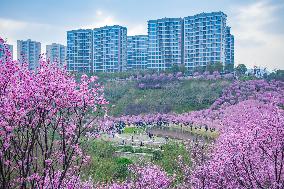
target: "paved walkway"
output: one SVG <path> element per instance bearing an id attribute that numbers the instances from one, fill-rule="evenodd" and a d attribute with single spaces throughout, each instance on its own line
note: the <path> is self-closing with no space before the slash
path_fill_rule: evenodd
<path id="1" fill-rule="evenodd" d="M 202 137 L 199 137 L 187 131 L 182 131 L 179 129 L 160 128 L 158 128 L 152 127 L 154 128 L 149 128 L 146 130 L 155 136 L 151 138 L 146 134 L 119 134 L 117 133 L 113 135 L 106 134 L 101 137 L 104 139 L 110 141 L 115 142 L 121 145 L 133 145 L 137 146 L 141 145 L 141 141 L 143 145 L 156 145 L 158 146 L 167 142 L 167 138 L 172 139 L 185 140 L 183 141 L 192 140 L 197 140 L 202 141 L 206 140 Z"/>
<path id="2" fill-rule="evenodd" d="M 166 139 L 161 137 L 158 137 L 154 136 L 153 139 L 150 139 L 148 135 L 144 134 L 134 134 L 136 135 L 128 134 L 115 134 L 113 138 L 113 135 L 104 135 L 104 137 L 103 138 L 110 141 L 116 142 L 120 144 L 133 145 L 140 145 L 142 141 L 143 145 L 159 145 L 164 144 L 166 143 Z"/>
<path id="3" fill-rule="evenodd" d="M 195 135 L 194 135 L 187 131 L 183 131 L 179 129 L 170 129 L 165 127 L 163 128 L 155 128 L 155 127 L 147 129 L 147 132 L 149 132 L 155 135 L 155 136 L 167 138 L 166 137 L 173 139 L 184 140 L 202 140 L 203 142 L 204 138 L 203 137 L 199 137 Z"/>

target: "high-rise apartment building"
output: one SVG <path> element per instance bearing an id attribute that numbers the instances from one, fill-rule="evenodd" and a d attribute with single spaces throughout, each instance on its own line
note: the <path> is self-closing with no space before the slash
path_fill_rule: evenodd
<path id="1" fill-rule="evenodd" d="M 144 70 L 147 68 L 148 50 L 148 36 L 146 35 L 137 35 L 133 36 L 128 36 L 127 39 L 127 69 L 134 70 Z"/>
<path id="2" fill-rule="evenodd" d="M 226 45 L 225 56 L 226 56 L 225 60 L 225 64 L 229 64 L 234 65 L 234 36 L 231 34 L 230 29 L 231 29 L 230 27 L 226 27 Z"/>
<path id="3" fill-rule="evenodd" d="M 35 70 L 39 65 L 39 59 L 41 52 L 41 43 L 39 42 L 33 41 L 30 39 L 26 40 L 18 40 L 17 43 L 17 58 L 20 62 L 24 62 L 28 63 L 28 66 L 30 70 Z"/>
<path id="4" fill-rule="evenodd" d="M 93 30 L 93 46 L 94 68 L 94 72 L 118 72 L 126 70 L 127 62 L 127 31 L 126 27 L 115 25 L 113 26 L 108 26 L 97 28 Z"/>
<path id="5" fill-rule="evenodd" d="M 161 18 L 163 19 L 151 20 L 148 21 L 148 35 L 149 39 L 148 50 L 148 68 L 158 70 L 164 70 L 168 68 L 171 68 L 173 64 L 183 64 L 183 18 Z"/>
<path id="6" fill-rule="evenodd" d="M 73 30 L 67 32 L 67 63 L 69 71 L 92 72 L 114 72 L 123 71 L 127 69 L 146 69 L 163 70 L 171 68 L 174 64 L 183 65 L 191 72 L 200 67 L 205 68 L 207 64 L 222 63 L 224 66 L 228 64 L 234 65 L 234 37 L 231 33 L 230 28 L 226 25 L 227 15 L 222 12 L 212 12 L 210 13 L 202 13 L 182 18 L 165 18 L 148 21 L 148 35 L 127 36 L 127 28 L 118 25 L 101 27 L 101 28 L 82 30 Z"/>
<path id="7" fill-rule="evenodd" d="M 93 29 L 84 29 L 68 31 L 67 34 L 67 66 L 69 71 L 90 72 L 115 72 L 122 71 L 126 70 L 127 62 L 127 29 L 124 27 L 116 25 L 112 26 L 107 26 L 99 28 Z"/>
<path id="8" fill-rule="evenodd" d="M 93 30 L 89 29 L 81 29 L 77 30 L 67 31 L 67 69 L 68 71 L 87 72 L 92 72 L 93 60 Z"/>
<path id="9" fill-rule="evenodd" d="M 210 13 L 202 13 L 184 18 L 184 63 L 189 71 L 193 71 L 195 67 L 205 66 L 210 63 L 215 63 L 220 62 L 224 64 L 226 60 L 225 56 L 226 34 L 226 22 L 227 16 L 222 12 L 214 12 Z"/>
<path id="10" fill-rule="evenodd" d="M 60 44 L 52 43 L 51 45 L 47 45 L 46 48 L 46 56 L 51 62 L 55 62 L 60 66 L 65 66 L 66 62 L 66 46 Z"/>

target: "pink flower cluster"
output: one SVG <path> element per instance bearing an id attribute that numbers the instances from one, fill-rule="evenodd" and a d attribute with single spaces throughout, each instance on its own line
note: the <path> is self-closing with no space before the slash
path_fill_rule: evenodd
<path id="1" fill-rule="evenodd" d="M 215 101 L 211 108 L 214 109 L 221 109 L 227 106 L 233 105 L 238 103 L 239 102 L 250 99 L 254 99 L 268 103 L 270 103 L 280 105 L 284 105 L 284 82 L 278 81 L 272 81 L 268 82 L 264 80 L 251 80 L 244 82 L 240 81 L 236 81 L 233 83 L 227 88 L 223 90 L 223 93 L 221 97 Z"/>
<path id="2" fill-rule="evenodd" d="M 214 71 L 211 75 L 210 72 L 206 71 L 202 74 L 198 73 L 199 72 L 194 72 L 192 77 L 188 77 L 188 79 L 195 79 L 212 80 L 218 80 L 224 78 L 222 79 L 233 80 L 235 78 L 233 73 L 229 73 L 222 75 L 217 71 Z"/>
<path id="3" fill-rule="evenodd" d="M 164 171 L 159 167 L 155 165 L 149 164 L 148 165 L 140 166 L 134 166 L 130 168 L 131 172 L 134 174 L 134 178 L 130 180 L 120 183 L 112 183 L 114 184 L 104 186 L 100 185 L 99 184 L 97 188 L 102 189 L 140 189 L 144 188 L 153 189 L 164 189 L 169 188 L 173 180 L 173 178 L 168 176 L 165 171 Z"/>

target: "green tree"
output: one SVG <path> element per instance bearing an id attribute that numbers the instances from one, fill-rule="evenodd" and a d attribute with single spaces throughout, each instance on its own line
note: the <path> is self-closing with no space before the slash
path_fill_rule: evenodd
<path id="1" fill-rule="evenodd" d="M 215 71 L 222 72 L 223 70 L 223 64 L 221 62 L 218 62 L 214 63 L 210 63 L 206 65 L 206 71 L 211 72 L 209 73 L 213 73 Z"/>
<path id="2" fill-rule="evenodd" d="M 213 71 L 215 71 L 222 72 L 224 67 L 222 63 L 220 62 L 218 62 L 214 64 L 213 67 Z"/>
<path id="3" fill-rule="evenodd" d="M 170 73 L 175 73 L 173 74 L 180 72 L 185 73 L 187 70 L 184 64 L 173 64 L 171 68 L 169 70 Z"/>
<path id="4" fill-rule="evenodd" d="M 243 64 L 239 64 L 235 69 L 236 73 L 239 75 L 244 75 L 246 73 L 247 69 L 247 67 Z"/>
<path id="5" fill-rule="evenodd" d="M 234 64 L 225 64 L 225 66 L 224 70 L 226 73 L 230 73 L 234 71 Z"/>
<path id="6" fill-rule="evenodd" d="M 270 80 L 277 80 L 284 81 L 284 70 L 277 70 L 273 72 L 267 76 L 267 79 Z"/>
<path id="7" fill-rule="evenodd" d="M 179 72 L 186 73 L 187 71 L 187 69 L 184 64 L 180 64 L 182 65 L 179 65 Z"/>
<path id="8" fill-rule="evenodd" d="M 197 66 L 194 68 L 194 72 L 197 72 L 201 74 L 204 72 L 205 72 L 206 68 L 205 66 Z"/>
<path id="9" fill-rule="evenodd" d="M 208 63 L 206 66 L 206 71 L 207 71 L 211 73 L 214 71 L 214 67 L 213 63 Z"/>
<path id="10" fill-rule="evenodd" d="M 178 64 L 173 64 L 171 68 L 170 67 L 170 72 L 175 73 L 179 72 L 179 69 Z"/>

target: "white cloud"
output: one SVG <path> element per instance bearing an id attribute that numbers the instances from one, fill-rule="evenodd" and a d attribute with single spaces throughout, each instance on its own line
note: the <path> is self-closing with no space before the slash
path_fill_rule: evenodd
<path id="1" fill-rule="evenodd" d="M 130 27 L 128 29 L 128 35 L 142 35 L 147 34 L 147 23 L 143 24 L 130 25 Z"/>
<path id="2" fill-rule="evenodd" d="M 236 64 L 243 63 L 252 68 L 255 65 L 259 66 L 266 67 L 271 70 L 276 68 L 279 69 L 284 69 L 284 46 L 283 48 L 284 40 L 284 34 L 274 32 L 276 33 L 269 32 L 268 27 L 275 27 L 276 18 L 274 14 L 280 7 L 269 3 L 268 1 L 257 1 L 257 2 L 248 6 L 236 7 L 232 10 L 234 15 L 231 20 L 229 16 L 229 23 L 232 27 L 232 31 L 235 36 L 235 60 Z"/>
<path id="3" fill-rule="evenodd" d="M 97 16 L 100 16 L 104 13 L 100 10 L 97 10 L 96 13 Z"/>
<path id="4" fill-rule="evenodd" d="M 96 10 L 93 18 L 93 22 L 88 25 L 83 25 L 79 23 L 72 23 L 72 25 L 64 26 L 60 26 L 38 23 L 32 22 L 28 22 L 4 18 L 0 18 L 0 36 L 5 39 L 7 39 L 7 43 L 12 44 L 13 48 L 14 59 L 18 58 L 17 57 L 17 40 L 23 40 L 30 39 L 41 42 L 42 53 L 45 53 L 46 45 L 50 44 L 54 42 L 59 43 L 66 45 L 66 31 L 73 29 L 84 28 L 86 29 L 102 27 L 108 25 L 118 25 L 127 26 L 128 30 L 128 34 L 131 35 L 143 34 L 147 33 L 146 28 L 148 27 L 144 24 L 137 24 L 122 22 L 118 20 L 111 14 L 106 11 L 100 10 Z"/>
<path id="5" fill-rule="evenodd" d="M 81 27 L 86 29 L 91 28 L 97 28 L 105 26 L 117 25 L 126 26 L 128 30 L 128 35 L 134 35 L 147 34 L 147 23 L 139 24 L 141 23 L 130 23 L 126 21 L 121 21 L 117 19 L 116 18 L 116 17 L 107 11 L 103 10 L 96 10 L 93 19 L 92 18 L 93 22 L 91 24 L 84 26 Z"/>
<path id="6" fill-rule="evenodd" d="M 91 24 L 84 26 L 81 27 L 87 29 L 93 28 L 97 28 L 105 26 L 116 25 L 122 24 L 117 20 L 116 20 L 114 16 L 105 11 L 101 10 L 96 10 L 93 18 L 93 22 Z"/>
<path id="7" fill-rule="evenodd" d="M 13 55 L 15 60 L 17 57 L 17 40 L 23 40 L 32 39 L 32 40 L 41 42 L 41 52 L 45 54 L 46 45 L 55 42 L 57 43 L 66 44 L 66 33 L 67 29 L 65 28 L 51 25 L 38 23 L 20 21 L 16 20 L 0 18 L 0 36 L 5 39 L 7 39 L 7 43 L 13 45 Z"/>
<path id="8" fill-rule="evenodd" d="M 6 30 L 11 31 L 19 29 L 26 27 L 27 27 L 27 23 L 18 21 L 11 20 L 5 19 L 0 18 L 0 29 L 2 30 Z"/>

